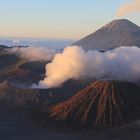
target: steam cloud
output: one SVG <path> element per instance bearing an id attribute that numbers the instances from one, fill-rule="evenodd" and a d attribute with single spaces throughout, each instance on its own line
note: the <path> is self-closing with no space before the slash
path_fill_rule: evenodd
<path id="1" fill-rule="evenodd" d="M 38 47 L 30 46 L 28 47 L 17 47 L 9 48 L 6 50 L 10 53 L 13 53 L 19 56 L 24 59 L 27 59 L 29 61 L 48 61 L 52 60 L 56 52 L 55 50 L 50 49 L 43 47 Z"/>
<path id="2" fill-rule="evenodd" d="M 133 2 L 128 4 L 124 4 L 119 8 L 117 12 L 117 16 L 123 16 L 129 13 L 134 12 L 140 11 L 140 0 L 133 0 Z"/>
<path id="3" fill-rule="evenodd" d="M 56 54 L 52 62 L 46 65 L 46 75 L 45 79 L 39 82 L 38 85 L 33 85 L 34 88 L 48 88 L 57 87 L 66 81 L 70 79 L 74 79 L 75 80 L 79 79 L 90 78 L 92 77 L 96 79 L 110 79 L 119 80 L 136 81 L 140 79 L 140 48 L 134 46 L 130 47 L 123 47 L 123 46 L 113 50 L 107 51 L 103 53 L 95 50 L 93 51 L 87 51 L 87 52 L 80 47 L 76 46 L 70 46 L 65 48 L 63 52 L 61 53 Z"/>

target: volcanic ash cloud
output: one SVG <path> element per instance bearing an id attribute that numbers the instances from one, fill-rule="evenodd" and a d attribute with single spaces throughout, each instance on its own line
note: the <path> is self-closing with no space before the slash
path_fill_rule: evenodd
<path id="1" fill-rule="evenodd" d="M 33 87 L 38 88 L 48 88 L 57 87 L 59 86 L 66 81 L 70 79 L 74 79 L 75 80 L 79 79 L 94 78 L 98 80 L 103 79 L 125 80 L 128 81 L 136 81 L 140 79 L 140 48 L 133 46 L 129 47 L 123 46 L 113 50 L 107 51 L 103 53 L 95 50 L 93 51 L 86 51 L 81 48 L 82 47 L 74 46 L 67 46 L 62 53 L 60 53 L 56 54 L 51 63 L 47 64 L 46 67 L 46 74 L 45 72 L 46 77 L 36 85 L 33 85 Z"/>
<path id="2" fill-rule="evenodd" d="M 132 0 L 132 2 L 124 4 L 120 6 L 117 12 L 117 16 L 123 16 L 130 13 L 136 12 L 140 12 L 140 0 Z"/>

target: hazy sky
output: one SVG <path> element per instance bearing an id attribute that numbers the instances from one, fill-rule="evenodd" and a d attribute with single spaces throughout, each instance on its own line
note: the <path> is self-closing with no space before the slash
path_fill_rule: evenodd
<path id="1" fill-rule="evenodd" d="M 32 37 L 55 38 L 63 38 L 78 39 L 96 30 L 100 27 L 114 19 L 119 18 L 116 16 L 118 10 L 123 3 L 131 2 L 131 0 L 0 0 L 0 36 L 17 37 Z M 130 13 L 125 13 L 121 18 L 127 18 L 131 20 L 140 26 L 140 13 L 137 9 L 137 11 Z"/>

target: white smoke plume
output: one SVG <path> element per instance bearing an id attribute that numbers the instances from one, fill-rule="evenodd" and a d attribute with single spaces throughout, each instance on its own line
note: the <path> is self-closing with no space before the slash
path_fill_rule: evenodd
<path id="1" fill-rule="evenodd" d="M 93 51 L 87 51 L 87 52 L 80 47 L 76 46 L 70 46 L 65 48 L 63 52 L 61 53 L 56 54 L 52 62 L 46 65 L 46 75 L 45 79 L 39 82 L 38 85 L 33 85 L 34 88 L 48 88 L 57 87 L 66 81 L 70 79 L 75 79 L 73 80 L 88 78 L 102 79 L 126 80 L 129 81 L 136 81 L 140 79 L 140 48 L 133 46 L 129 47 L 123 46 L 116 49 L 107 51 L 103 53 L 95 50 Z"/>
<path id="2" fill-rule="evenodd" d="M 132 0 L 132 2 L 130 3 L 122 4 L 124 5 L 120 6 L 117 12 L 117 16 L 123 16 L 129 13 L 136 12 L 138 12 L 139 11 L 140 13 L 140 0 Z"/>
<path id="3" fill-rule="evenodd" d="M 37 47 L 33 46 L 30 46 L 26 47 L 15 47 L 9 48 L 6 50 L 10 53 L 13 53 L 19 56 L 24 59 L 27 59 L 29 61 L 48 61 L 52 60 L 56 52 L 55 50 L 46 48 L 44 47 Z"/>

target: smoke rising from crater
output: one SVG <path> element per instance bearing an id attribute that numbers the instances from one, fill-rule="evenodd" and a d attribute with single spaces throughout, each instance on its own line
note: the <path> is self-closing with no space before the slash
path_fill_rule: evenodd
<path id="1" fill-rule="evenodd" d="M 46 77 L 36 85 L 33 85 L 34 88 L 48 88 L 57 87 L 66 81 L 70 79 L 74 79 L 75 80 L 79 79 L 92 78 L 99 80 L 100 79 L 110 79 L 119 80 L 136 81 L 140 79 L 140 48 L 134 46 L 130 47 L 123 46 L 113 50 L 107 51 L 103 53 L 95 50 L 93 51 L 86 51 L 81 48 L 82 47 L 74 46 L 70 46 L 65 48 L 63 52 L 61 53 L 56 54 L 52 62 L 46 65 L 46 74 L 45 72 Z"/>
<path id="2" fill-rule="evenodd" d="M 117 16 L 123 16 L 129 13 L 135 12 L 139 11 L 140 13 L 140 0 L 132 0 L 132 2 L 130 3 L 123 4 L 121 7 L 120 6 L 117 12 Z"/>
<path id="3" fill-rule="evenodd" d="M 10 53 L 13 53 L 19 56 L 24 59 L 27 59 L 29 61 L 48 61 L 52 60 L 56 52 L 55 50 L 46 48 L 44 47 L 40 47 L 30 46 L 28 47 L 17 47 L 9 48 L 6 50 Z"/>

